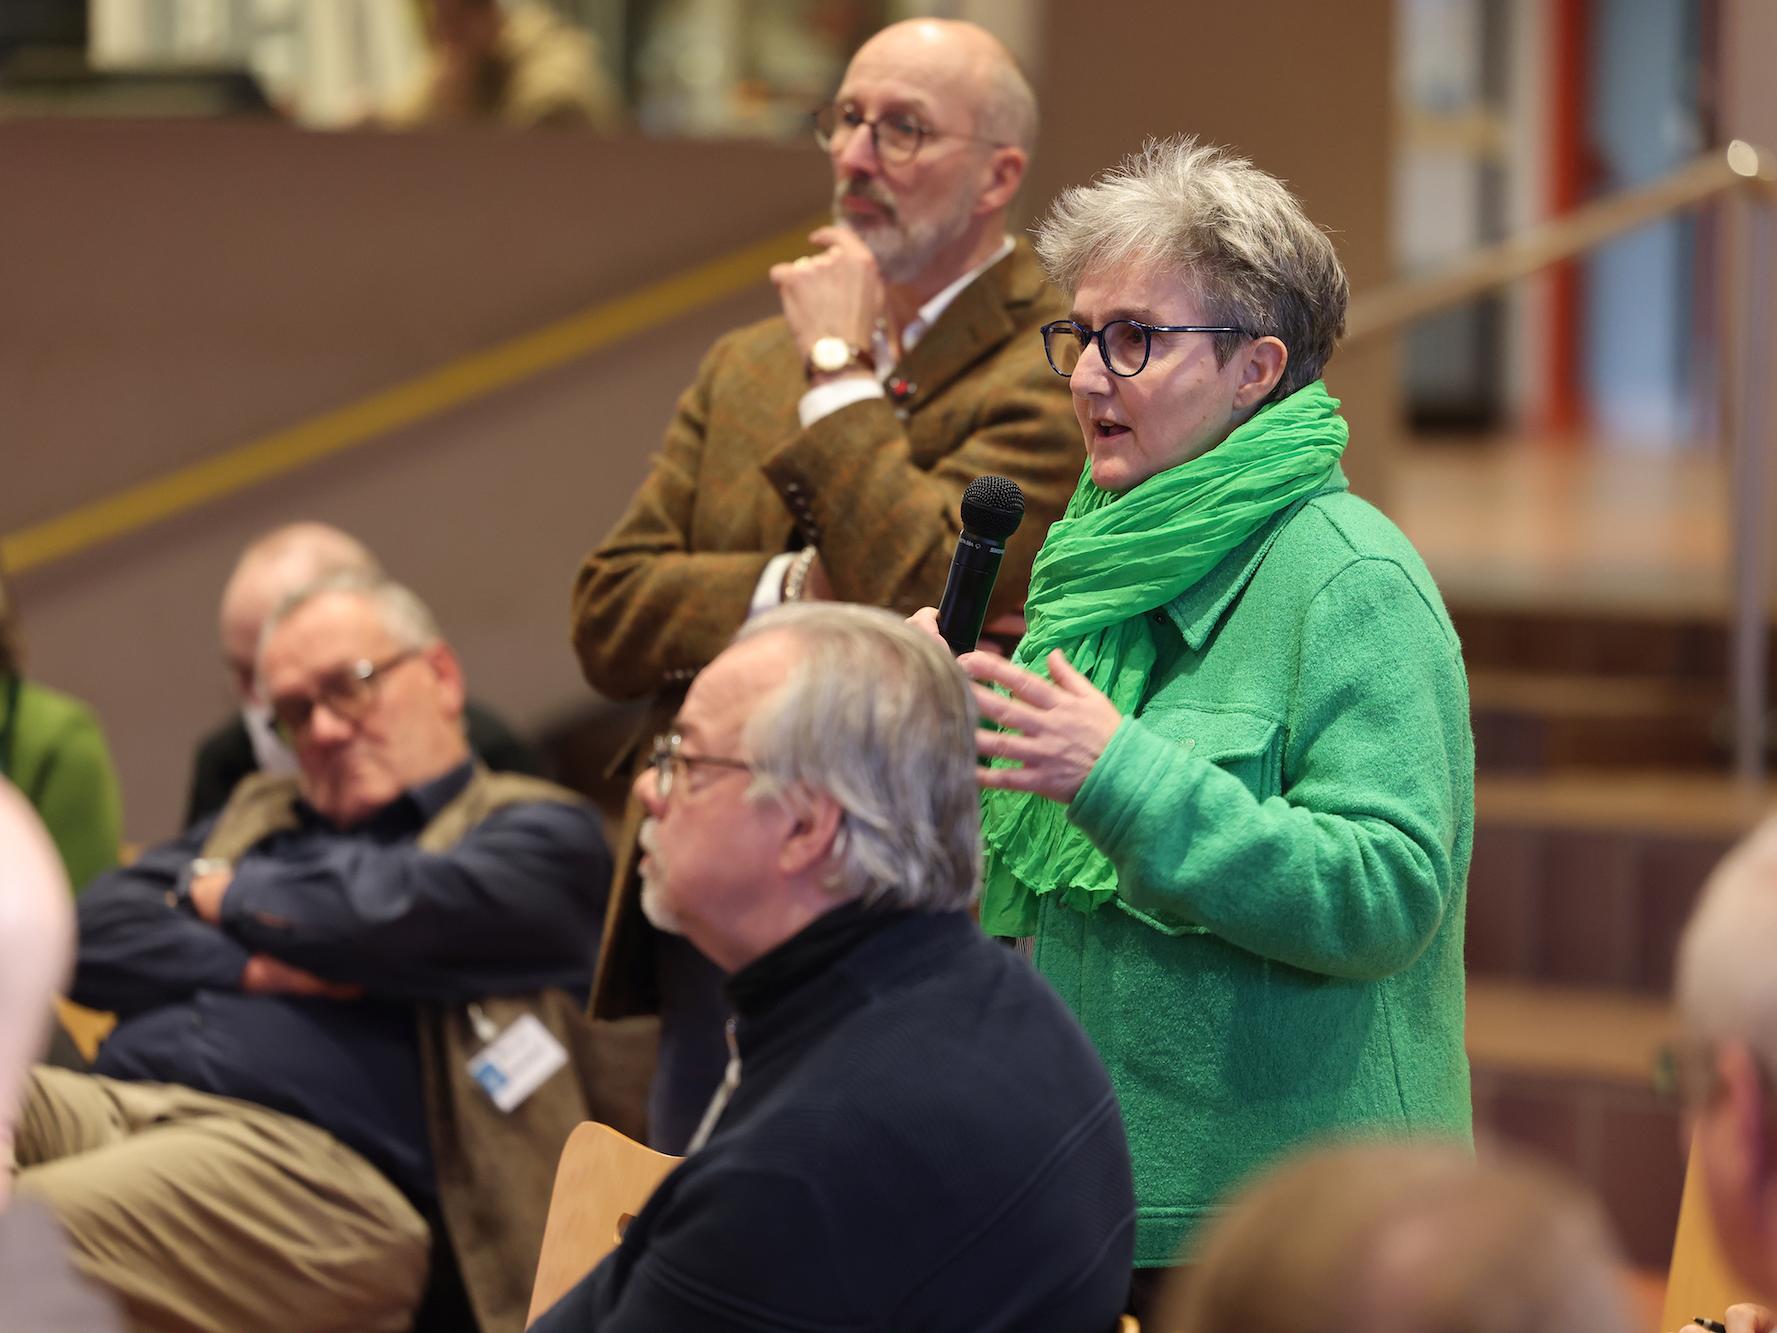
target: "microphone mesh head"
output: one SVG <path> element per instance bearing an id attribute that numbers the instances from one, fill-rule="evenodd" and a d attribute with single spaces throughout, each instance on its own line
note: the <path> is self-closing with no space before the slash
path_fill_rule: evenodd
<path id="1" fill-rule="evenodd" d="M 992 539 L 1003 541 L 1016 531 L 1024 516 L 1024 498 L 1018 486 L 1006 478 L 991 475 L 977 478 L 966 487 L 961 504 L 961 521 L 964 529 Z"/>

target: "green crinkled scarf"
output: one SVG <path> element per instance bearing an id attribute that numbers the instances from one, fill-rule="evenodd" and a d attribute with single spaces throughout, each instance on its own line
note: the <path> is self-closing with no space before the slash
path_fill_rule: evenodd
<path id="1" fill-rule="evenodd" d="M 1208 453 L 1149 477 L 1120 496 L 1097 487 L 1086 469 L 1063 517 L 1052 526 L 1034 565 L 1027 606 L 1028 629 L 1013 662 L 1046 677 L 1046 656 L 1056 648 L 1126 715 L 1133 715 L 1146 695 L 1158 648 L 1147 614 L 1183 594 L 1275 514 L 1326 485 L 1346 445 L 1349 430 L 1322 381 L 1262 408 Z M 1034 933 L 1039 895 L 1059 891 L 1063 904 L 1083 912 L 1096 910 L 1117 892 L 1117 870 L 1066 817 L 1066 806 L 1030 793 L 990 790 L 983 795 L 985 859 L 981 922 L 990 935 L 1016 936 Z"/>

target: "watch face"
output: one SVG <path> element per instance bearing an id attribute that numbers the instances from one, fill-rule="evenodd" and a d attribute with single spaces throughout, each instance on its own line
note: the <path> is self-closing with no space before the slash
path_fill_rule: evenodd
<path id="1" fill-rule="evenodd" d="M 827 373 L 835 372 L 846 368 L 853 360 L 851 349 L 842 338 L 834 336 L 824 336 L 815 341 L 811 349 L 810 360 L 816 370 Z"/>

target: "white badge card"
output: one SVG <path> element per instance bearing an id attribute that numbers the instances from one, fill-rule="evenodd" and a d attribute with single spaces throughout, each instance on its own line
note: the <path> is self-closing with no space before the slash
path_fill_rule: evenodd
<path id="1" fill-rule="evenodd" d="M 499 1110 L 509 1113 L 520 1105 L 551 1076 L 567 1064 L 569 1055 L 561 1044 L 534 1015 L 524 1014 L 468 1061 L 467 1068 L 470 1075 L 484 1090 Z"/>

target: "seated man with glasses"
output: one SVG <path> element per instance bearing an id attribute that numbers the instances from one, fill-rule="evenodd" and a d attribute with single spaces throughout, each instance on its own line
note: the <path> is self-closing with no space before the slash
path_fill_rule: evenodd
<path id="1" fill-rule="evenodd" d="M 1007 50 L 970 23 L 922 19 L 891 25 L 861 46 L 813 130 L 832 170 L 834 223 L 811 236 L 818 253 L 772 269 L 783 315 L 720 338 L 682 401 L 650 478 L 578 574 L 573 636 L 588 683 L 611 699 L 651 698 L 640 744 L 672 716 L 692 675 L 711 661 L 750 614 L 786 600 L 835 599 L 911 611 L 941 595 L 960 527 L 959 504 L 966 484 L 985 473 L 1008 477 L 1023 489 L 1027 517 L 1009 544 L 988 611 L 989 624 L 1021 608 L 1034 552 L 1076 482 L 1083 460 L 1063 389 L 1044 365 L 1035 331 L 1065 312 L 1024 244 L 1007 234 L 1007 213 L 1029 164 L 1038 122 L 1034 95 Z M 680 1152 L 722 1072 L 722 1009 L 716 972 L 677 941 L 658 941 L 638 911 L 631 835 L 617 884 L 596 990 L 596 1012 L 612 1016 L 662 1007 L 661 1073 L 651 1108 L 654 1146 Z"/>
<path id="2" fill-rule="evenodd" d="M 697 679 L 635 788 L 645 812 L 642 904 L 657 928 L 682 936 L 722 969 L 734 1009 L 727 1074 L 682 1162 L 626 1228 L 620 1247 L 533 1326 L 537 1333 L 712 1333 L 716 1330 L 918 1329 L 933 1333 L 1111 1333 L 1127 1296 L 1134 1206 L 1127 1149 L 1110 1081 L 1063 1003 L 1019 956 L 982 936 L 969 914 L 978 881 L 980 847 L 970 687 L 945 647 L 877 608 L 799 605 L 757 617 Z"/>
<path id="3" fill-rule="evenodd" d="M 611 864 L 595 815 L 573 794 L 528 777 L 491 774 L 472 760 L 462 730 L 463 673 L 424 605 L 400 585 L 347 572 L 293 593 L 268 619 L 257 658 L 260 687 L 299 764 L 296 777 L 260 774 L 243 781 L 220 815 L 97 882 L 81 902 L 74 999 L 121 1016 L 88 1076 L 39 1067 L 28 1089 L 17 1146 L 19 1195 L 43 1202 L 66 1227 L 77 1266 L 120 1297 L 134 1321 L 157 1328 L 355 1330 L 408 1328 L 433 1269 L 431 1327 L 519 1328 L 523 1320 L 557 1155 L 570 1128 L 597 1111 L 583 1011 Z"/>

